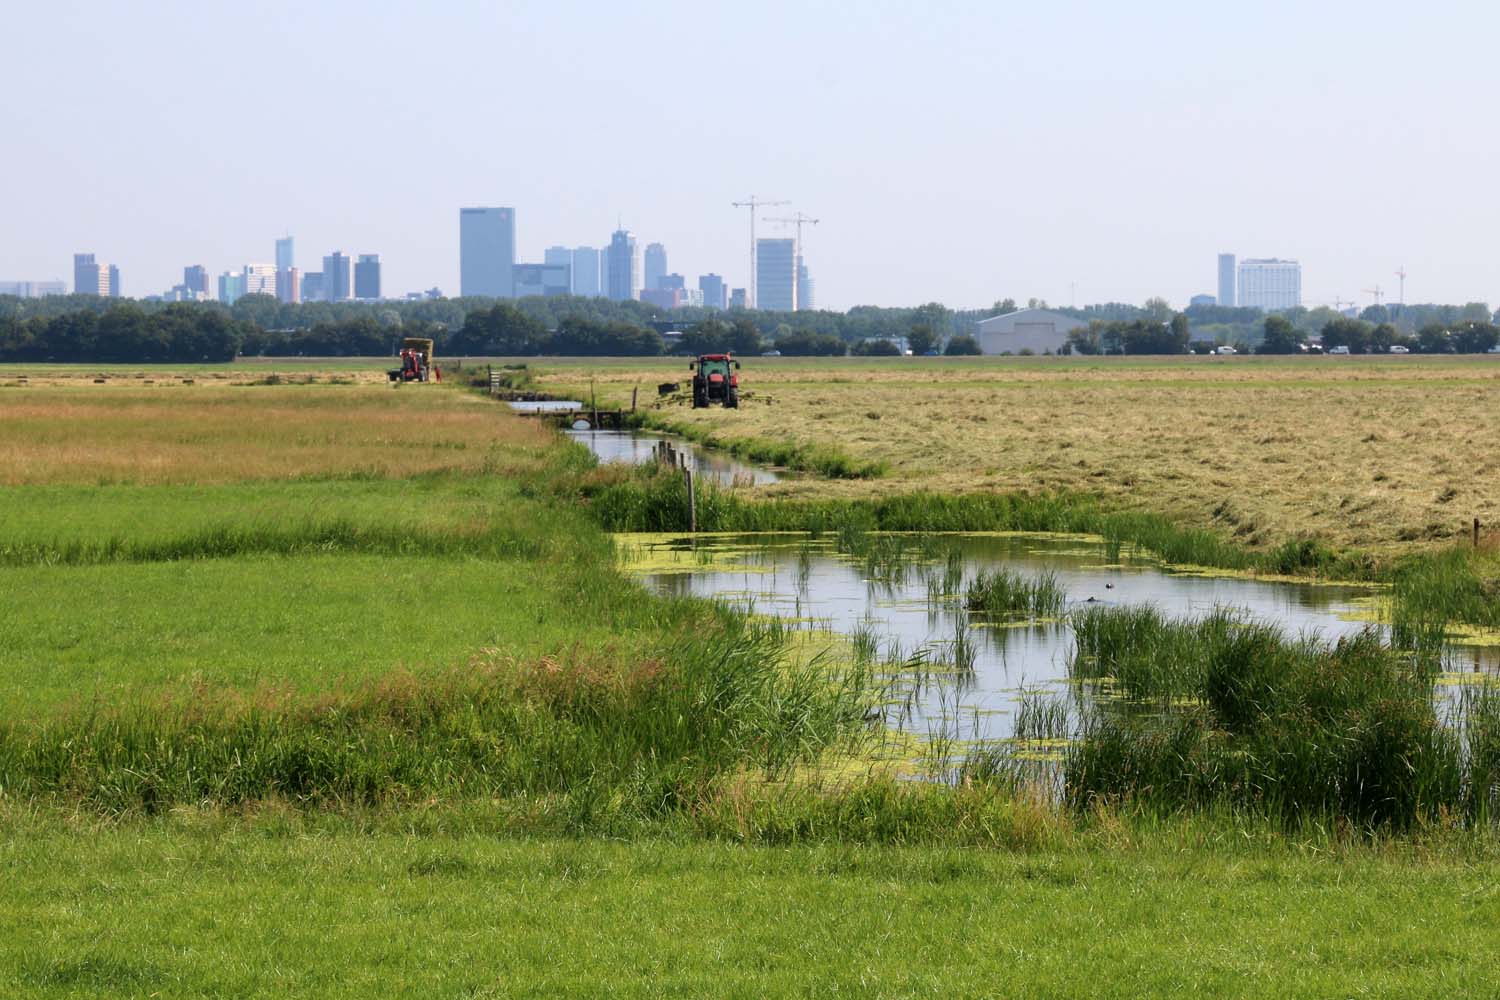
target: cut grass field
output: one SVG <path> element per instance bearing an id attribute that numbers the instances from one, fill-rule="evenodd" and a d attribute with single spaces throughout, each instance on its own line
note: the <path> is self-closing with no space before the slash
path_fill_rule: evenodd
<path id="1" fill-rule="evenodd" d="M 1213 529 L 1251 548 L 1268 548 L 1297 537 L 1314 537 L 1334 548 L 1391 553 L 1462 535 L 1476 516 L 1486 525 L 1500 524 L 1500 358 L 1375 357 L 1371 358 L 1299 358 L 1063 359 L 1056 358 L 746 359 L 741 375 L 748 390 L 775 398 L 772 406 L 748 401 L 737 411 L 677 408 L 649 411 L 651 420 L 721 442 L 777 440 L 808 448 L 836 446 L 856 463 L 882 462 L 884 477 L 793 481 L 764 488 L 767 495 L 869 497 L 918 488 L 942 492 L 1063 490 L 1099 496 L 1112 507 L 1163 513 L 1192 527 Z M 627 403 L 634 387 L 648 399 L 656 383 L 686 377 L 682 359 L 608 362 L 532 361 L 538 383 L 564 396 L 597 391 L 601 399 Z"/>

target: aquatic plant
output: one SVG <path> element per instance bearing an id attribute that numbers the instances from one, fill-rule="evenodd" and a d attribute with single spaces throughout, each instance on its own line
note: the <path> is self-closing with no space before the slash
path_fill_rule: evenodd
<path id="1" fill-rule="evenodd" d="M 1066 592 L 1053 572 L 1045 571 L 1034 576 L 1026 576 L 1000 567 L 996 570 L 982 572 L 970 582 L 966 593 L 965 604 L 968 610 L 996 617 L 1018 615 L 1034 618 L 1053 617 L 1061 613 L 1066 602 Z"/>

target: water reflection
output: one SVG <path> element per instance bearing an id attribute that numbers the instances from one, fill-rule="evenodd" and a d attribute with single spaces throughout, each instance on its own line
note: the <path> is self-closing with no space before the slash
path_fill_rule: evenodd
<path id="1" fill-rule="evenodd" d="M 664 441 L 686 454 L 696 475 L 725 486 L 770 484 L 780 481 L 781 476 L 770 470 L 744 463 L 721 453 L 704 449 L 680 438 L 637 431 L 580 429 L 565 431 L 568 437 L 585 445 L 603 462 L 620 462 L 640 464 L 654 459 L 656 446 Z"/>

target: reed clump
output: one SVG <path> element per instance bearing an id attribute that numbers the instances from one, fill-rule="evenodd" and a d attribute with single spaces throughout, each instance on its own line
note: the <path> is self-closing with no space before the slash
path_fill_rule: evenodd
<path id="1" fill-rule="evenodd" d="M 1200 621 L 1166 619 L 1151 609 L 1090 609 L 1073 616 L 1079 646 L 1073 670 L 1080 678 L 1112 677 L 1121 697 L 1101 700 L 1086 714 L 1079 739 L 1070 747 L 1065 767 L 1067 796 L 1076 808 L 1089 808 L 1099 801 L 1127 800 L 1165 811 L 1223 806 L 1293 822 L 1331 818 L 1370 828 L 1389 826 L 1402 829 L 1446 814 L 1479 823 L 1491 816 L 1496 787 L 1489 699 L 1473 695 L 1474 743 L 1465 746 L 1462 725 L 1445 725 L 1434 702 L 1435 661 L 1387 646 L 1373 628 L 1335 642 L 1285 636 L 1279 629 L 1220 611 Z"/>
<path id="2" fill-rule="evenodd" d="M 1047 571 L 1030 576 L 1001 568 L 981 573 L 971 581 L 966 592 L 965 603 L 969 611 L 996 617 L 1021 616 L 1028 618 L 1053 618 L 1061 614 L 1067 601 L 1066 589 L 1058 582 L 1055 572 Z"/>

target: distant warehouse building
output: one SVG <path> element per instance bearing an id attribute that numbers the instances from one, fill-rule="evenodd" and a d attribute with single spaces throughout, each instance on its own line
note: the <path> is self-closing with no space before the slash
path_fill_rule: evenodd
<path id="1" fill-rule="evenodd" d="M 1048 353 L 1056 354 L 1066 342 L 1069 332 L 1087 327 L 1087 323 L 1063 314 L 1043 309 L 1031 308 L 996 316 L 977 322 L 978 339 L 982 352 L 987 355 L 1016 354 L 1026 351 L 1039 355 Z"/>

